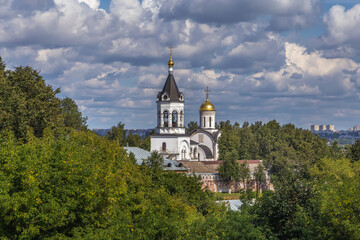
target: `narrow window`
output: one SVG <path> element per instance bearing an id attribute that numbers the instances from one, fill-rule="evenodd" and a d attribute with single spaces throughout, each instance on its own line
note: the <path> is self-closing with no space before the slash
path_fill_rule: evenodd
<path id="1" fill-rule="evenodd" d="M 166 151 L 166 142 L 163 142 L 162 145 L 162 151 Z"/>
<path id="2" fill-rule="evenodd" d="M 203 117 L 203 127 L 206 127 L 205 121 L 205 117 Z"/>
<path id="3" fill-rule="evenodd" d="M 211 120 L 212 120 L 210 116 L 209 118 L 209 126 L 211 129 Z"/>
<path id="4" fill-rule="evenodd" d="M 174 110 L 172 113 L 172 127 L 177 127 L 178 123 L 178 115 L 177 111 Z"/>
<path id="5" fill-rule="evenodd" d="M 164 118 L 163 122 L 164 120 L 164 127 L 168 127 L 168 111 L 165 111 L 163 112 Z"/>

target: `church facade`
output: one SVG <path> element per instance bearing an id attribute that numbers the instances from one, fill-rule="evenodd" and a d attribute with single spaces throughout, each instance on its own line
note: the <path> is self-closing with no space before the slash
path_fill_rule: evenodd
<path id="1" fill-rule="evenodd" d="M 168 75 L 163 88 L 157 95 L 157 125 L 155 129 L 155 134 L 151 136 L 151 151 L 155 150 L 162 154 L 165 158 L 173 160 L 192 161 L 218 161 L 218 143 L 221 133 L 215 126 L 215 106 L 210 102 L 208 97 L 210 90 L 206 89 L 206 101 L 200 106 L 199 113 L 199 120 L 200 128 L 190 133 L 186 133 L 184 122 L 185 113 L 184 108 L 184 94 L 179 90 L 173 75 L 173 69 L 174 63 L 172 59 L 172 53 L 170 48 L 170 59 L 168 63 L 169 68 Z"/>

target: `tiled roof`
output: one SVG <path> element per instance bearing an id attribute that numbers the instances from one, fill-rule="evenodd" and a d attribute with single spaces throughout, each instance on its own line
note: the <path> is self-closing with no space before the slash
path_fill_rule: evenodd
<path id="1" fill-rule="evenodd" d="M 222 161 L 178 161 L 181 162 L 185 167 L 189 168 L 191 173 L 218 173 L 218 169 Z M 247 161 L 249 168 L 251 172 L 254 172 L 256 168 L 259 164 L 263 164 L 261 160 L 238 160 L 239 163 L 243 163 L 243 162 Z"/>
<path id="2" fill-rule="evenodd" d="M 191 173 L 216 173 L 219 172 L 212 167 L 210 167 L 206 166 L 203 162 L 199 161 L 178 161 L 180 162 L 186 167 L 190 169 Z"/>

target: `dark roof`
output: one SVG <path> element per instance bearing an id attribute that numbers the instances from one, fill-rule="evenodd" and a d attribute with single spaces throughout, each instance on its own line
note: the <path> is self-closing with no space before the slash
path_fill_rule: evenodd
<path id="1" fill-rule="evenodd" d="M 165 93 L 167 93 L 170 99 L 170 101 L 181 101 L 180 99 L 181 93 L 178 88 L 175 80 L 172 73 L 169 73 L 169 74 L 166 81 L 164 86 L 161 92 L 159 92 L 158 97 L 160 100 L 161 98 L 161 96 Z"/>
<path id="2" fill-rule="evenodd" d="M 177 161 L 184 164 L 183 165 L 187 168 L 189 168 L 191 173 L 201 173 L 216 174 L 218 173 L 218 169 L 222 161 L 187 161 L 181 160 L 183 161 Z M 251 173 L 253 173 L 256 171 L 256 167 L 260 164 L 262 164 L 262 160 L 238 160 L 239 163 L 244 163 L 242 162 L 247 161 Z"/>
<path id="3" fill-rule="evenodd" d="M 213 168 L 214 167 L 209 167 L 202 162 L 200 161 L 178 161 L 184 164 L 183 165 L 187 168 L 189 168 L 191 173 L 218 173 L 217 169 Z M 218 165 L 215 166 L 218 167 Z"/>
<path id="4" fill-rule="evenodd" d="M 208 158 L 213 158 L 213 155 L 210 149 L 210 148 L 205 145 L 199 145 L 199 149 L 200 148 L 205 152 L 206 158 L 210 159 Z"/>

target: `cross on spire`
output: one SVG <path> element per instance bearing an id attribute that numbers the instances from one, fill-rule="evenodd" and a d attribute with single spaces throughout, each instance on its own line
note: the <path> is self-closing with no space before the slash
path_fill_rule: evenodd
<path id="1" fill-rule="evenodd" d="M 172 59 L 172 49 L 174 48 L 171 43 L 169 47 L 170 53 L 170 59 Z"/>
<path id="2" fill-rule="evenodd" d="M 208 87 L 205 88 L 207 89 L 203 91 L 206 92 L 206 99 L 208 102 L 208 98 L 209 92 L 210 92 L 212 91 L 208 89 Z"/>
<path id="3" fill-rule="evenodd" d="M 172 72 L 172 68 L 174 64 L 173 60 L 172 59 L 172 52 L 173 46 L 171 45 L 169 46 L 170 54 L 170 58 L 168 62 L 169 70 L 171 72 Z"/>

